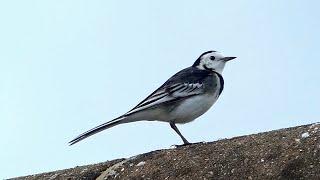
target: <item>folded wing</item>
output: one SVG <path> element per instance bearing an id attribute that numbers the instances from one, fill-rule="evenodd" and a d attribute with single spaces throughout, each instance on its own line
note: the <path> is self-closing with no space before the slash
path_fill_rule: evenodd
<path id="1" fill-rule="evenodd" d="M 184 82 L 186 83 L 180 83 L 170 84 L 162 86 L 141 102 L 138 105 L 124 115 L 129 115 L 139 111 L 144 110 L 153 106 L 159 105 L 166 102 L 173 101 L 192 96 L 200 94 L 204 93 L 203 92 L 204 85 L 200 83 L 190 83 Z"/>

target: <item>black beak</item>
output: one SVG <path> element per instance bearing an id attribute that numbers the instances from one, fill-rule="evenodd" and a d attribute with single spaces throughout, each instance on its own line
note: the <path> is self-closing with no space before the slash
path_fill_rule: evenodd
<path id="1" fill-rule="evenodd" d="M 221 60 L 228 61 L 235 59 L 237 57 L 223 57 L 225 58 L 221 58 Z"/>

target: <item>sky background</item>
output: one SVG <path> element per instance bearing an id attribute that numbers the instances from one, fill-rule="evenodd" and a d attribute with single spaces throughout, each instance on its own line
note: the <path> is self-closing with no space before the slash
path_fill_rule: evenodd
<path id="1" fill-rule="evenodd" d="M 21 1 L 0 1 L 0 157 L 0 179 L 55 170 L 131 156 L 183 143 L 167 123 L 151 122 L 140 122 L 121 125 L 98 134 L 80 143 L 70 147 L 67 142 L 86 130 L 125 113 L 148 95 L 176 72 L 191 65 L 202 52 L 209 50 L 217 50 L 228 56 L 238 56 L 235 61 L 228 63 L 223 73 L 225 81 L 225 89 L 216 104 L 205 114 L 192 123 L 178 126 L 186 138 L 192 142 L 209 141 L 316 122 L 320 121 L 320 87 L 319 83 L 320 73 L 320 22 L 319 1 L 279 0 L 261 1 L 246 0 L 204 1 L 115 1 L 93 0 L 47 1 L 39 0 Z"/>

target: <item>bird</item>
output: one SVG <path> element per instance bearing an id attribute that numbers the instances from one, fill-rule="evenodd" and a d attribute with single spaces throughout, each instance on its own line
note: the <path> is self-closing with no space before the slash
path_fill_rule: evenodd
<path id="1" fill-rule="evenodd" d="M 222 72 L 227 62 L 236 58 L 237 57 L 231 57 L 223 56 L 220 52 L 211 50 L 203 53 L 197 58 L 193 65 L 178 72 L 171 77 L 162 85 L 132 109 L 126 113 L 110 121 L 108 121 L 81 134 L 69 142 L 70 146 L 97 133 L 115 126 L 122 124 L 140 121 L 157 121 L 169 123 L 171 128 L 177 133 L 183 142 L 182 146 L 191 144 L 182 134 L 177 127 L 176 124 L 183 124 L 191 122 L 208 111 L 217 100 L 224 89 L 224 80 L 222 76 Z"/>

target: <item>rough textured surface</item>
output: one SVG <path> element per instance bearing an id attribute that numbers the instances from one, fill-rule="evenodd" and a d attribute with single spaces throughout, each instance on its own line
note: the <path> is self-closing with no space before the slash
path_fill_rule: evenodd
<path id="1" fill-rule="evenodd" d="M 194 144 L 187 146 L 170 149 L 155 151 L 126 159 L 121 159 L 93 165 L 77 167 L 70 169 L 17 178 L 15 179 L 103 179 L 205 179 L 309 179 L 320 179 L 320 124 L 313 124 L 303 126 L 244 136 L 221 140 L 215 142 Z"/>
<path id="2" fill-rule="evenodd" d="M 118 160 L 109 161 L 101 163 L 83 166 L 78 166 L 73 168 L 45 173 L 27 176 L 24 177 L 12 178 L 14 180 L 21 180 L 19 179 L 28 180 L 43 180 L 41 179 L 56 180 L 54 179 L 63 180 L 67 179 L 70 180 L 76 180 L 80 179 L 87 180 L 93 180 L 100 176 L 102 172 L 106 170 L 108 168 L 121 161 L 125 159 L 116 159 Z"/>

